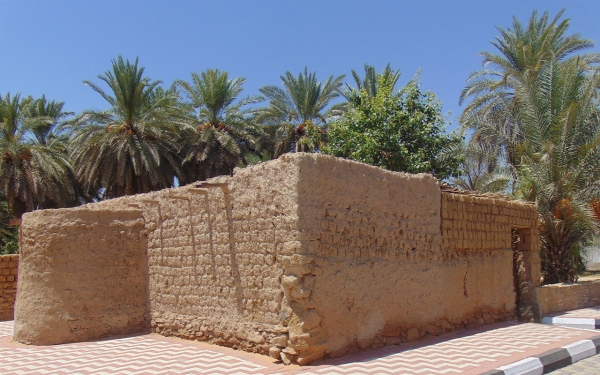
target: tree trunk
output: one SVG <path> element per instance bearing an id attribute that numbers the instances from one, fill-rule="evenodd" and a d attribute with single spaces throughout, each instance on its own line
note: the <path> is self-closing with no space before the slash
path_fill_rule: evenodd
<path id="1" fill-rule="evenodd" d="M 9 205 L 10 211 L 11 216 L 12 216 L 18 219 L 21 219 L 22 215 L 27 212 L 27 205 L 19 199 L 15 197 L 15 199 L 11 201 Z"/>
<path id="2" fill-rule="evenodd" d="M 564 244 L 559 245 L 553 245 L 545 246 L 546 260 L 546 272 L 544 278 L 544 284 L 550 284 L 566 282 L 574 282 L 576 278 L 575 269 L 572 263 L 570 248 Z"/>

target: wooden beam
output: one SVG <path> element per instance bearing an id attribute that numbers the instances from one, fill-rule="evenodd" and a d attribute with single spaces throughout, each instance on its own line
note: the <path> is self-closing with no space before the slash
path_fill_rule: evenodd
<path id="1" fill-rule="evenodd" d="M 204 195 L 208 194 L 208 191 L 205 189 L 193 188 L 189 188 L 187 191 L 191 194 L 204 194 Z"/>
<path id="2" fill-rule="evenodd" d="M 226 188 L 228 187 L 228 183 L 206 183 L 204 182 L 197 185 L 196 184 L 196 188 Z"/>
<path id="3" fill-rule="evenodd" d="M 22 221 L 22 219 L 10 219 L 9 221 L 9 225 L 14 226 L 20 226 Z"/>

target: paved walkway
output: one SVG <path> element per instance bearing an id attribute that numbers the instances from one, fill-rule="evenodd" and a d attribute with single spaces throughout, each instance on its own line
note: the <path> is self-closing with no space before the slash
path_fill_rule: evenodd
<path id="1" fill-rule="evenodd" d="M 596 375 L 600 374 L 600 355 L 596 355 L 596 356 L 585 359 L 559 370 L 557 370 L 551 373 L 553 375 Z"/>
<path id="2" fill-rule="evenodd" d="M 479 374 L 555 348 L 598 335 L 598 332 L 535 324 L 504 323 L 442 337 L 415 345 L 390 346 L 383 349 L 340 359 L 326 361 L 308 367 L 286 366 L 267 357 L 202 343 L 164 337 L 154 334 L 127 337 L 88 342 L 41 347 L 20 345 L 11 341 L 13 322 L 0 322 L 0 367 L 2 375 L 23 374 L 196 374 L 278 375 L 393 374 L 421 375 L 426 374 Z"/>

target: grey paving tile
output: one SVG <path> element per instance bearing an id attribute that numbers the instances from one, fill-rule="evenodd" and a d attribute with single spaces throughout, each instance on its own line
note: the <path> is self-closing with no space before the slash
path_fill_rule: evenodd
<path id="1" fill-rule="evenodd" d="M 573 364 L 561 369 L 551 372 L 552 375 L 600 375 L 600 355 L 596 355 Z"/>

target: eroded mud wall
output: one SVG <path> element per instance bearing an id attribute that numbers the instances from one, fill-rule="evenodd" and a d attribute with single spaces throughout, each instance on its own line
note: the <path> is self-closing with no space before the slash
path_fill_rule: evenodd
<path id="1" fill-rule="evenodd" d="M 137 201 L 144 214 L 149 235 L 150 290 L 152 325 L 154 331 L 162 334 L 201 340 L 265 354 L 269 351 L 271 340 L 287 332 L 289 310 L 280 286 L 283 269 L 296 249 L 297 225 L 296 186 L 298 170 L 294 163 L 277 162 L 237 171 L 234 177 L 211 180 L 209 187 L 197 189 L 193 186 L 169 190 Z"/>
<path id="2" fill-rule="evenodd" d="M 132 209 L 110 210 L 90 206 L 82 208 L 38 211 L 24 215 L 21 230 L 18 295 L 15 310 L 15 338 L 18 342 L 43 345 L 90 340 L 106 336 L 138 332 L 149 328 L 148 269 L 146 253 L 147 243 L 141 211 Z"/>
<path id="3" fill-rule="evenodd" d="M 301 174 L 299 186 L 299 222 L 302 229 L 301 246 L 310 266 L 283 276 L 293 282 L 287 289 L 305 291 L 292 300 L 292 307 L 298 311 L 301 324 L 290 328 L 290 341 L 295 337 L 300 344 L 307 342 L 314 357 L 325 354 L 334 357 L 356 350 L 415 340 L 422 337 L 511 318 L 515 310 L 515 298 L 510 241 L 495 244 L 478 241 L 466 242 L 460 248 L 442 245 L 445 239 L 441 217 L 444 205 L 438 182 L 431 176 L 394 173 L 365 165 L 322 156 L 305 157 L 300 164 Z M 288 347 L 301 355 L 306 348 L 288 341 Z M 509 214 L 503 212 L 501 221 L 509 222 Z M 492 201 L 481 202 L 488 210 Z M 508 225 L 504 238 L 511 237 Z M 524 211 L 533 212 L 529 206 Z"/>

